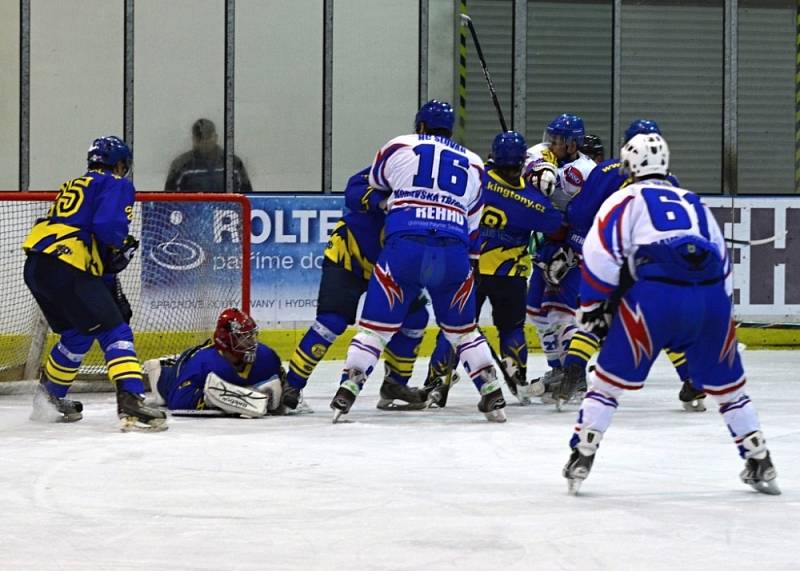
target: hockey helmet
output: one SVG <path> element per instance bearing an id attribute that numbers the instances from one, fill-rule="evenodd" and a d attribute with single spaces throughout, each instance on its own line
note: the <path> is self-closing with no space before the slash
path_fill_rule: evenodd
<path id="1" fill-rule="evenodd" d="M 215 347 L 220 351 L 230 353 L 246 362 L 251 363 L 255 360 L 258 338 L 258 328 L 254 320 L 248 315 L 237 308 L 226 308 L 219 316 L 213 339 Z"/>
<path id="2" fill-rule="evenodd" d="M 583 144 L 580 148 L 580 151 L 593 159 L 599 155 L 604 153 L 604 147 L 600 137 L 592 134 L 585 134 Z"/>
<path id="3" fill-rule="evenodd" d="M 495 165 L 499 167 L 509 167 L 518 168 L 522 167 L 525 162 L 527 153 L 527 145 L 523 136 L 519 133 L 515 131 L 508 131 L 498 134 L 495 138 L 492 144 L 492 157 Z"/>
<path id="4" fill-rule="evenodd" d="M 415 131 L 418 131 L 420 123 L 424 123 L 428 131 L 435 129 L 441 129 L 446 131 L 452 133 L 455 120 L 455 115 L 452 107 L 449 103 L 433 99 L 426 103 L 420 108 L 415 117 L 415 124 L 414 122 Z"/>
<path id="5" fill-rule="evenodd" d="M 545 134 L 544 142 L 548 142 L 552 141 L 554 137 L 562 137 L 567 145 L 570 141 L 574 141 L 579 148 L 583 145 L 584 139 L 584 124 L 582 118 L 576 115 L 566 113 L 557 117 L 547 126 Z"/>
<path id="6" fill-rule="evenodd" d="M 125 168 L 123 175 L 128 173 L 132 163 L 133 154 L 127 144 L 121 139 L 115 136 L 106 136 L 95 139 L 89 149 L 87 155 L 87 164 L 100 164 L 112 168 L 120 161 L 123 161 Z"/>
<path id="7" fill-rule="evenodd" d="M 635 177 L 639 178 L 649 175 L 667 175 L 669 171 L 669 149 L 667 143 L 660 134 L 654 133 L 636 135 L 622 147 L 621 153 L 622 171 L 629 173 Z"/>
<path id="8" fill-rule="evenodd" d="M 625 132 L 625 136 L 623 144 L 629 142 L 636 134 L 648 134 L 650 133 L 661 134 L 658 124 L 654 121 L 646 119 L 637 119 L 632 121 L 628 128 Z"/>

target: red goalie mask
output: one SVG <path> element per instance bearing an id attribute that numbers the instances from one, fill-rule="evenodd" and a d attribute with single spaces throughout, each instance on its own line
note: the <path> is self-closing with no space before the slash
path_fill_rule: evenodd
<path id="1" fill-rule="evenodd" d="M 258 329 L 254 319 L 237 308 L 227 308 L 220 314 L 214 334 L 214 345 L 218 350 L 230 353 L 246 362 L 250 363 L 255 360 L 258 337 Z"/>

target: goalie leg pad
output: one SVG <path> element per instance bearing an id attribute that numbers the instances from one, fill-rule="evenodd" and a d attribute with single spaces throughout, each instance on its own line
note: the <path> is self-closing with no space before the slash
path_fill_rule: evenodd
<path id="1" fill-rule="evenodd" d="M 226 382 L 214 373 L 209 373 L 206 378 L 204 393 L 206 403 L 227 413 L 240 415 L 249 418 L 262 417 L 266 415 L 270 398 L 269 395 L 260 392 L 251 388 L 243 387 Z"/>

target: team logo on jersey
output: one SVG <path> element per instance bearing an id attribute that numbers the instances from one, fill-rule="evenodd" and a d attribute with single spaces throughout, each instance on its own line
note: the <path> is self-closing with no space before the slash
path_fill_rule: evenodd
<path id="1" fill-rule="evenodd" d="M 639 366 L 643 356 L 651 360 L 653 356 L 653 347 L 651 337 L 643 314 L 642 314 L 640 306 L 636 303 L 635 310 L 631 308 L 627 301 L 623 299 L 619 309 L 619 313 L 627 338 L 629 342 L 634 360 L 635 367 Z"/>
<path id="2" fill-rule="evenodd" d="M 393 309 L 395 300 L 402 304 L 404 298 L 402 289 L 396 282 L 392 276 L 387 262 L 385 269 L 378 264 L 375 265 L 374 270 L 374 274 L 378 283 L 382 289 L 388 301 L 390 309 Z"/>
<path id="3" fill-rule="evenodd" d="M 470 298 L 474 288 L 474 274 L 472 270 L 470 270 L 469 274 L 454 295 L 451 301 L 450 308 L 457 306 L 460 313 L 463 313 L 465 307 Z"/>
<path id="4" fill-rule="evenodd" d="M 737 340 L 735 330 L 735 324 L 733 320 L 730 319 L 724 343 L 719 355 L 719 362 L 721 363 L 727 359 L 729 368 L 733 366 L 737 351 Z"/>
<path id="5" fill-rule="evenodd" d="M 584 181 L 583 175 L 579 169 L 573 166 L 568 166 L 564 171 L 563 175 L 566 180 L 571 184 L 578 187 L 582 186 Z"/>

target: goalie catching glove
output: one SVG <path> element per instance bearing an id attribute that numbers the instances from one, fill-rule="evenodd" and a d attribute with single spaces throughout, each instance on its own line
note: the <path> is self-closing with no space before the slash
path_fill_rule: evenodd
<path id="1" fill-rule="evenodd" d="M 606 301 L 596 302 L 585 306 L 581 306 L 579 317 L 579 322 L 584 330 L 596 336 L 601 343 L 607 337 L 610 325 L 613 318 L 613 311 L 607 299 Z"/>
<path id="2" fill-rule="evenodd" d="M 126 268 L 132 259 L 135 252 L 141 243 L 134 237 L 129 234 L 124 240 L 121 248 L 111 248 L 109 258 L 106 264 L 105 271 L 107 273 L 115 274 L 120 272 Z"/>

